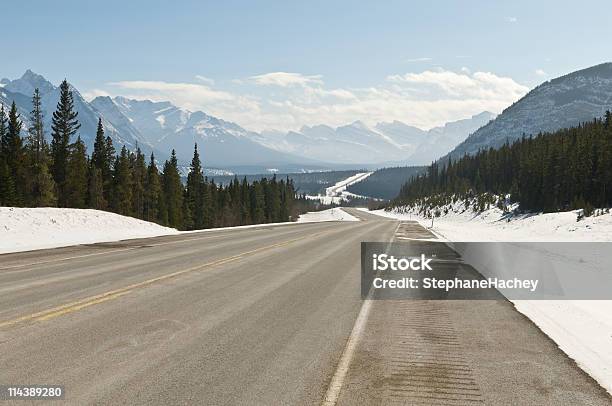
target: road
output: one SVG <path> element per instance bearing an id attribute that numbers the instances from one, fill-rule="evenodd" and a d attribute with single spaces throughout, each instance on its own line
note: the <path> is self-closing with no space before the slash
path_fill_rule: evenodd
<path id="1" fill-rule="evenodd" d="M 4 255 L 0 256 L 0 384 L 64 384 L 66 404 L 89 404 L 320 405 L 343 360 L 348 361 L 336 403 L 346 405 L 373 404 L 611 404 L 609 396 L 507 301 L 365 301 L 372 307 L 359 336 L 352 334 L 364 303 L 360 298 L 360 241 L 391 241 L 396 235 L 419 238 L 428 234 L 424 228 L 351 210 L 363 221 L 316 223 L 214 231 Z M 427 353 L 430 364 L 416 363 L 408 354 Z M 445 375 L 450 384 L 442 385 L 435 375 Z M 347 341 L 355 344 L 354 351 L 347 357 Z M 453 385 L 453 378 L 466 385 Z"/>

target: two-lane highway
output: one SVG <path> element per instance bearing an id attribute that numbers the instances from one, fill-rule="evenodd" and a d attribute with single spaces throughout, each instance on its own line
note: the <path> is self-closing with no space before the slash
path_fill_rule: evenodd
<path id="1" fill-rule="evenodd" d="M 359 250 L 361 241 L 385 241 L 391 238 L 398 222 L 357 213 L 366 221 L 301 224 L 188 234 L 0 256 L 0 384 L 63 384 L 66 389 L 65 400 L 72 404 L 262 404 L 317 404 L 321 400 L 361 306 L 359 295 Z"/>
<path id="2" fill-rule="evenodd" d="M 365 241 L 413 241 L 417 245 L 433 244 L 435 236 L 415 222 L 398 222 L 346 208 L 363 221 L 301 224 L 214 231 L 5 255 L 0 255 L 0 385 L 64 385 L 66 404 L 137 405 L 201 404 L 206 405 L 512 405 L 611 405 L 610 397 L 529 320 L 519 314 L 507 300 L 434 301 L 430 300 L 360 300 L 360 242 Z"/>

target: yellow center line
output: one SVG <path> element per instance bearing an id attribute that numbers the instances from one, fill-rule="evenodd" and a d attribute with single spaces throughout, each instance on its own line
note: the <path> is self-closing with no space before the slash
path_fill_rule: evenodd
<path id="1" fill-rule="evenodd" d="M 32 321 L 42 321 L 79 310 L 93 305 L 111 300 L 124 295 L 136 289 L 145 287 L 161 281 L 167 280 L 178 276 L 235 261 L 250 255 L 264 251 L 280 247 L 311 237 L 316 237 L 331 231 L 327 231 L 308 235 L 254 249 L 238 254 L 179 271 L 174 272 L 116 289 L 62 305 L 2 322 L 0 322 L 0 328 L 5 327 L 12 326 L 20 323 Z"/>
<path id="2" fill-rule="evenodd" d="M 137 245 L 135 246 L 93 253 L 60 258 L 53 259 L 24 264 L 18 264 L 4 267 L 0 267 L 0 271 L 31 266 L 41 265 L 46 264 L 65 261 L 70 260 L 102 255 L 107 254 L 125 251 L 128 251 L 140 248 L 143 245 Z M 203 238 L 196 238 L 180 240 L 154 244 L 142 244 L 152 247 L 176 244 L 185 242 L 206 240 L 220 237 L 218 236 L 208 236 Z M 103 241 L 100 245 L 101 244 L 105 244 Z"/>

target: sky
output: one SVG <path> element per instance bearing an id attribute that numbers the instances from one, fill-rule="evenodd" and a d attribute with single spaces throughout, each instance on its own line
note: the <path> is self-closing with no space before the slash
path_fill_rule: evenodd
<path id="1" fill-rule="evenodd" d="M 527 1 L 317 1 L 114 1 L 94 2 L 76 1 L 27 1 L 2 3 L 2 35 L 0 77 L 18 78 L 28 67 L 56 84 L 66 77 L 88 99 L 103 94 L 170 102 L 191 110 L 201 110 L 254 131 L 299 129 L 303 125 L 326 124 L 336 126 L 360 120 L 368 124 L 397 120 L 426 129 L 488 110 L 497 113 L 543 81 L 612 59 L 608 1 L 588 0 L 577 2 L 555 0 Z"/>

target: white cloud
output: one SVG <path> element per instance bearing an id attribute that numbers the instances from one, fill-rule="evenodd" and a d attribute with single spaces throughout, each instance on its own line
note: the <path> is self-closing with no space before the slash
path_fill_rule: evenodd
<path id="1" fill-rule="evenodd" d="M 196 75 L 195 78 L 204 83 L 211 86 L 215 84 L 214 80 L 210 78 L 200 75 Z"/>
<path id="2" fill-rule="evenodd" d="M 535 72 L 536 75 L 541 76 L 546 76 L 547 74 L 544 70 L 540 69 L 536 69 Z"/>
<path id="3" fill-rule="evenodd" d="M 85 98 L 85 100 L 90 101 L 99 96 L 110 96 L 110 95 L 107 91 L 99 89 L 92 89 L 83 93 L 82 94 L 83 98 Z"/>
<path id="4" fill-rule="evenodd" d="M 437 68 L 429 70 L 391 75 L 376 85 L 364 88 L 335 88 L 327 86 L 320 75 L 308 76 L 296 73 L 275 72 L 232 81 L 231 91 L 210 83 L 176 83 L 160 81 L 125 81 L 112 83 L 104 92 L 139 99 L 166 100 L 190 110 L 201 110 L 223 119 L 235 122 L 250 130 L 278 129 L 283 130 L 297 129 L 304 125 L 324 124 L 337 126 L 358 120 L 371 124 L 378 122 L 398 120 L 423 128 L 428 128 L 488 110 L 497 113 L 524 95 L 529 90 L 508 77 L 498 76 L 490 72 L 471 72 L 467 69 L 454 71 Z M 92 94 L 103 91 L 93 89 Z"/>
<path id="5" fill-rule="evenodd" d="M 432 58 L 428 57 L 419 57 L 421 58 L 416 58 L 406 59 L 405 61 L 410 63 L 415 62 L 428 62 L 432 61 Z"/>
<path id="6" fill-rule="evenodd" d="M 257 85 L 270 85 L 283 87 L 296 86 L 305 86 L 311 84 L 322 84 L 322 76 L 318 75 L 308 76 L 297 73 L 279 72 L 274 72 L 250 77 Z"/>
<path id="7" fill-rule="evenodd" d="M 517 17 L 510 16 L 506 16 L 508 17 L 505 17 L 505 21 L 509 23 L 516 23 L 518 21 Z"/>

